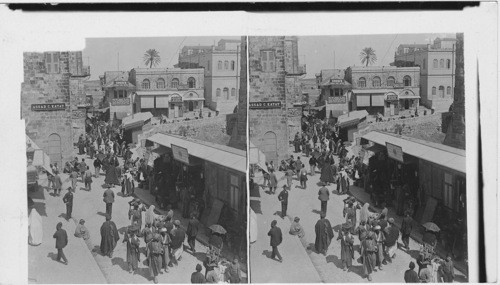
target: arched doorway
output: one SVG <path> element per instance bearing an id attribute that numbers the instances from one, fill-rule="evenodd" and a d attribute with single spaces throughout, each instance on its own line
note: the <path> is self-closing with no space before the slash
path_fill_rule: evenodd
<path id="1" fill-rule="evenodd" d="M 50 158 L 50 160 L 52 164 L 57 163 L 60 169 L 63 169 L 62 160 L 61 137 L 58 134 L 54 133 L 48 136 L 48 149 L 47 154 Z"/>
<path id="2" fill-rule="evenodd" d="M 193 101 L 189 101 L 189 106 L 188 107 L 189 111 L 193 111 L 194 107 Z"/>
<path id="3" fill-rule="evenodd" d="M 277 159 L 278 159 L 277 148 L 277 137 L 275 133 L 270 131 L 266 132 L 262 140 L 261 149 L 261 151 L 265 154 L 267 162 L 268 161 L 274 161 L 276 166 L 278 162 Z"/>

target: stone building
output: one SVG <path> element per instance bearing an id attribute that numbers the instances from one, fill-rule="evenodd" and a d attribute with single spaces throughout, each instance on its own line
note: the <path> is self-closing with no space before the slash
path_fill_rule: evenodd
<path id="1" fill-rule="evenodd" d="M 352 110 L 365 110 L 371 114 L 375 114 L 379 113 L 386 116 L 398 115 L 400 111 L 407 110 L 413 110 L 419 107 L 420 91 L 420 67 L 414 67 L 376 66 L 354 66 L 346 69 L 345 74 L 345 80 L 352 84 L 351 94 L 347 95 L 352 103 Z"/>
<path id="2" fill-rule="evenodd" d="M 110 121 L 116 121 L 117 124 L 124 118 L 132 114 L 132 94 L 135 90 L 135 85 L 129 81 L 129 71 L 106 71 L 103 76 L 100 77 L 105 95 L 103 105 L 105 106 L 109 106 L 110 110 Z"/>
<path id="3" fill-rule="evenodd" d="M 82 51 L 75 52 L 27 52 L 23 54 L 24 62 L 24 80 L 21 85 L 21 118 L 25 120 L 27 136 L 35 142 L 50 158 L 52 163 L 57 162 L 60 166 L 72 158 L 74 145 L 78 140 L 79 135 L 85 133 L 86 101 L 84 82 L 90 74 L 90 68 L 82 65 Z"/>
<path id="4" fill-rule="evenodd" d="M 240 80 L 240 87 L 239 91 L 237 111 L 236 113 L 227 115 L 226 121 L 228 126 L 227 129 L 227 133 L 231 135 L 231 138 L 229 142 L 229 146 L 236 148 L 241 149 L 246 151 L 247 147 L 247 77 L 247 52 L 246 37 L 242 37 L 241 44 L 242 42 L 241 48 L 240 63 L 241 61 Z"/>
<path id="5" fill-rule="evenodd" d="M 353 86 L 349 82 L 345 80 L 345 70 L 341 69 L 325 69 L 316 75 L 316 80 L 320 89 L 320 95 L 318 101 L 318 106 L 325 106 L 326 110 L 326 118 L 336 118 L 348 112 L 352 111 L 352 104 L 350 96 L 353 92 L 349 92 Z"/>
<path id="6" fill-rule="evenodd" d="M 85 93 L 87 101 L 86 102 L 87 104 L 95 109 L 98 109 L 102 107 L 102 105 L 105 93 L 101 84 L 101 80 L 89 80 L 83 82 L 84 86 Z"/>
<path id="7" fill-rule="evenodd" d="M 184 46 L 179 56 L 179 61 L 176 67 L 185 68 L 204 68 L 205 82 L 205 92 L 206 106 L 213 110 L 217 110 L 223 113 L 232 113 L 234 109 L 238 104 L 238 97 L 240 86 L 240 78 L 241 62 L 240 58 L 241 52 L 241 40 L 235 40 L 221 39 L 216 46 Z"/>
<path id="8" fill-rule="evenodd" d="M 129 82 L 135 86 L 135 91 L 132 95 L 132 113 L 146 112 L 150 112 L 155 116 L 164 115 L 170 118 L 177 118 L 184 117 L 186 113 L 190 113 L 195 117 L 203 110 L 204 104 L 204 70 L 201 68 L 191 69 L 169 68 L 135 68 L 130 71 Z"/>
<path id="9" fill-rule="evenodd" d="M 303 97 L 303 101 L 308 105 L 313 107 L 316 106 L 317 102 L 319 99 L 320 93 L 320 89 L 318 88 L 318 84 L 316 80 L 316 78 L 307 78 L 303 79 L 300 79 L 301 88 Z"/>
<path id="10" fill-rule="evenodd" d="M 298 52 L 298 38 L 285 36 L 267 36 L 263 37 L 249 37 L 248 43 L 249 83 L 249 140 L 264 153 L 268 161 L 276 161 L 287 158 L 289 149 L 289 143 L 296 133 L 300 131 L 302 111 L 301 107 L 293 106 L 302 102 L 302 94 L 300 82 L 301 77 L 306 73 L 305 65 L 299 65 Z"/>
<path id="11" fill-rule="evenodd" d="M 447 111 L 453 101 L 454 84 L 455 76 L 455 68 L 456 62 L 455 58 L 456 50 L 456 39 L 452 38 L 435 38 L 433 45 L 419 44 L 408 44 L 400 45 L 395 53 L 393 66 L 419 66 L 421 80 L 420 89 L 421 103 L 428 108 L 441 112 Z"/>

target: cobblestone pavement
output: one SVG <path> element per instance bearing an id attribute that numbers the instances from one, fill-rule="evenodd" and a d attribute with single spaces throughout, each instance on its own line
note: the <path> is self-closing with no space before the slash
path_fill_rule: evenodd
<path id="1" fill-rule="evenodd" d="M 343 201 L 348 195 L 338 195 L 336 191 L 336 184 L 328 186 L 330 197 L 327 208 L 327 217 L 334 228 L 334 237 L 326 256 L 314 252 L 315 233 L 314 228 L 316 222 L 319 218 L 320 208 L 320 202 L 318 196 L 320 172 L 318 172 L 313 176 L 309 176 L 306 189 L 301 188 L 298 180 L 294 179 L 289 196 L 288 217 L 284 220 L 277 216 L 272 215 L 281 210 L 281 205 L 277 198 L 277 194 L 269 194 L 261 187 L 251 195 L 251 206 L 256 213 L 259 233 L 257 242 L 259 250 L 254 249 L 252 244 L 250 252 L 250 263 L 252 283 L 254 277 L 263 274 L 270 274 L 283 272 L 288 278 L 283 277 L 282 282 L 316 282 L 319 277 L 322 282 L 329 283 L 356 282 L 354 283 L 369 282 L 364 275 L 359 253 L 359 240 L 355 237 L 355 253 L 352 267 L 350 272 L 343 271 L 340 256 L 340 241 L 337 241 L 340 225 L 346 221 L 342 216 L 343 208 Z M 387 282 L 404 282 L 404 271 L 408 269 L 409 261 L 414 261 L 418 254 L 418 244 L 410 239 L 410 252 L 398 249 L 394 260 L 379 271 L 372 274 L 372 282 L 376 283 Z M 262 252 L 260 248 L 262 242 L 270 250 L 267 233 L 271 219 L 276 219 L 283 232 L 284 240 L 279 250 L 286 262 L 287 257 L 298 260 L 293 261 L 294 266 L 284 269 L 282 264 L 275 262 L 267 262 L 263 264 Z M 300 217 L 300 222 L 306 233 L 303 243 L 293 241 L 299 238 L 288 233 L 291 222 L 295 216 Z M 456 271 L 456 282 L 465 282 L 465 278 L 460 272 Z M 258 173 L 254 180 L 257 184 L 262 184 L 263 178 Z M 301 160 L 308 167 L 308 158 L 301 154 Z M 278 182 L 278 190 L 285 184 L 285 179 Z M 316 274 L 309 272 L 310 263 L 315 268 Z M 278 181 L 285 173 L 277 171 Z M 306 252 L 308 258 L 298 252 Z M 255 272 L 256 267 L 260 270 Z"/>

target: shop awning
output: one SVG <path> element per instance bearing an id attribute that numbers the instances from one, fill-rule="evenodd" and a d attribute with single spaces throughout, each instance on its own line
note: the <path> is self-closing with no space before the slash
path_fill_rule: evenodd
<path id="1" fill-rule="evenodd" d="M 247 162 L 246 155 L 246 151 L 241 150 L 221 145 L 214 144 L 172 135 L 158 133 L 146 139 L 149 141 L 170 148 L 172 144 L 178 146 L 180 146 L 187 149 L 189 155 L 194 157 L 220 165 L 237 171 L 241 173 L 246 173 Z"/>
<path id="2" fill-rule="evenodd" d="M 411 138 L 384 133 L 376 131 L 373 131 L 361 137 L 362 139 L 370 141 L 380 145 L 385 146 L 387 142 L 395 145 L 401 147 L 404 153 L 429 162 L 437 164 L 462 173 L 466 173 L 466 165 L 465 150 L 455 148 L 439 144 Z"/>
<path id="3" fill-rule="evenodd" d="M 337 124 L 338 122 L 339 127 L 344 128 L 350 126 L 357 125 L 361 119 L 367 118 L 368 114 L 369 113 L 365 110 L 361 110 L 359 111 L 353 111 L 343 115 L 339 116 L 338 119 Z"/>
<path id="4" fill-rule="evenodd" d="M 107 111 L 108 109 L 109 111 L 109 107 L 104 108 L 94 110 L 97 112 L 102 112 L 103 113 Z"/>
<path id="5" fill-rule="evenodd" d="M 312 107 L 309 109 L 314 110 L 318 110 L 319 111 L 327 107 L 325 106 L 327 105 L 323 105 L 323 106 Z"/>
<path id="6" fill-rule="evenodd" d="M 117 120 L 121 120 L 129 115 L 128 114 L 127 112 L 116 112 L 115 111 L 114 116 Z"/>
<path id="7" fill-rule="evenodd" d="M 33 159 L 32 164 L 33 166 L 40 167 L 44 168 L 46 172 L 51 173 L 49 174 L 54 175 L 50 166 L 51 162 L 50 157 L 40 148 L 36 144 L 32 139 L 27 136 L 26 135 L 26 140 L 27 146 L 30 145 L 35 150 Z"/>
<path id="8" fill-rule="evenodd" d="M 249 163 L 252 164 L 259 164 L 265 165 L 266 159 L 266 157 L 264 153 L 251 142 L 250 141 L 249 150 L 250 151 L 249 158 Z"/>
<path id="9" fill-rule="evenodd" d="M 150 120 L 153 116 L 151 112 L 144 112 L 140 113 L 137 113 L 130 116 L 128 116 L 122 119 L 122 125 L 124 129 L 127 129 L 140 126 L 144 124 L 146 121 Z"/>

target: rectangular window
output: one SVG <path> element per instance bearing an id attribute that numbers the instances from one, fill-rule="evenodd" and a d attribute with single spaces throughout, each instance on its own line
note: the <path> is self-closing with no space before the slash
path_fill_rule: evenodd
<path id="1" fill-rule="evenodd" d="M 47 73 L 59 73 L 59 53 L 57 52 L 48 52 L 46 53 L 45 54 L 45 68 Z"/>
<path id="2" fill-rule="evenodd" d="M 334 90 L 332 89 L 330 89 L 330 97 L 333 97 L 334 95 Z"/>
<path id="3" fill-rule="evenodd" d="M 452 175 L 449 173 L 444 172 L 444 177 L 443 186 L 444 184 L 443 192 L 444 198 L 443 196 L 444 205 L 450 209 L 454 209 L 453 188 Z"/>
<path id="4" fill-rule="evenodd" d="M 333 90 L 335 90 L 335 96 L 342 96 L 342 89 L 337 88 Z"/>
<path id="5" fill-rule="evenodd" d="M 115 99 L 118 98 L 118 94 L 117 90 L 114 90 L 114 97 Z"/>
<path id="6" fill-rule="evenodd" d="M 271 72 L 275 71 L 275 58 L 274 51 L 272 50 L 263 50 L 265 51 L 261 51 L 261 61 L 262 71 L 267 72 Z"/>

